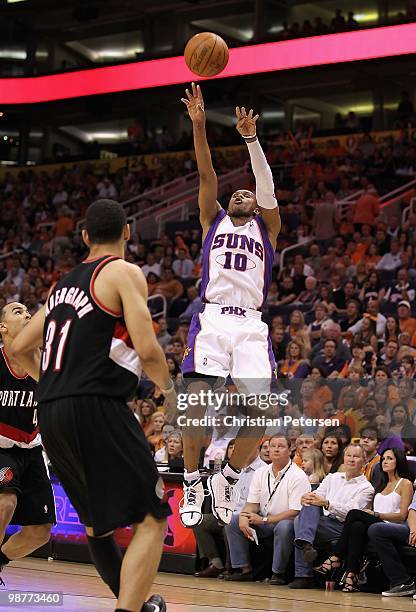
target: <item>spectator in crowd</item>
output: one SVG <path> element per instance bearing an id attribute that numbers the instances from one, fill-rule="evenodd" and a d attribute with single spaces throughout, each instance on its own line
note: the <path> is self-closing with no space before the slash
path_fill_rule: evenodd
<path id="1" fill-rule="evenodd" d="M 172 336 L 168 330 L 168 326 L 166 318 L 162 317 L 157 320 L 158 324 L 157 339 L 160 345 L 164 348 L 171 342 Z"/>
<path id="2" fill-rule="evenodd" d="M 198 294 L 198 291 L 195 286 L 190 286 L 187 290 L 187 296 L 189 303 L 184 312 L 179 316 L 179 320 L 185 320 L 190 321 L 193 315 L 199 313 L 201 308 L 201 299 Z"/>
<path id="3" fill-rule="evenodd" d="M 146 264 L 142 266 L 142 271 L 146 278 L 150 272 L 154 274 L 160 278 L 161 274 L 161 265 L 156 260 L 154 253 L 148 252 L 146 259 Z"/>
<path id="4" fill-rule="evenodd" d="M 313 588 L 314 584 L 312 564 L 317 557 L 317 552 L 314 547 L 315 537 L 324 543 L 340 537 L 347 514 L 351 509 L 358 509 L 362 510 L 370 506 L 375 491 L 362 472 L 365 460 L 363 449 L 357 445 L 350 445 L 345 449 L 344 456 L 345 472 L 330 473 L 322 482 L 315 492 L 303 495 L 301 500 L 302 509 L 295 523 L 295 580 L 288 586 L 292 588 Z"/>
<path id="5" fill-rule="evenodd" d="M 412 501 L 408 509 L 407 523 L 385 522 L 379 522 L 371 526 L 368 532 L 368 536 L 376 551 L 384 573 L 388 579 L 390 584 L 390 589 L 382 592 L 382 596 L 404 596 L 413 595 L 416 591 L 416 586 L 404 565 L 402 557 L 399 553 L 398 548 L 407 544 L 416 548 L 416 493 L 414 493 Z"/>
<path id="6" fill-rule="evenodd" d="M 286 358 L 281 364 L 279 369 L 282 375 L 291 378 L 304 378 L 308 375 L 310 368 L 308 361 L 305 358 L 306 351 L 302 342 L 298 340 L 293 340 L 287 345 Z"/>
<path id="7" fill-rule="evenodd" d="M 312 490 L 316 489 L 326 476 L 324 468 L 324 458 L 322 452 L 315 448 L 310 448 L 303 451 L 302 458 L 301 467 L 308 477 Z"/>
<path id="8" fill-rule="evenodd" d="M 177 259 L 173 262 L 172 267 L 174 274 L 179 278 L 189 278 L 193 276 L 194 262 L 189 257 L 185 248 L 178 249 L 178 254 Z"/>
<path id="9" fill-rule="evenodd" d="M 358 198 L 353 207 L 353 223 L 356 231 L 360 231 L 363 224 L 369 225 L 370 227 L 374 226 L 380 211 L 380 202 L 376 191 L 372 185 L 369 185 L 362 195 Z"/>
<path id="10" fill-rule="evenodd" d="M 320 449 L 324 457 L 324 469 L 326 474 L 338 472 L 343 464 L 344 448 L 341 440 L 337 435 L 330 431 L 323 437 Z"/>
<path id="11" fill-rule="evenodd" d="M 156 408 L 155 404 L 152 400 L 148 399 L 141 400 L 140 406 L 138 411 L 139 419 L 145 435 L 149 432 L 152 424 L 151 417 L 156 412 Z"/>
<path id="12" fill-rule="evenodd" d="M 373 525 L 387 521 L 391 523 L 402 523 L 407 519 L 408 511 L 413 495 L 413 487 L 410 477 L 406 458 L 403 452 L 393 448 L 385 450 L 382 455 L 380 461 L 382 472 L 382 481 L 373 501 L 373 509 L 351 509 L 347 514 L 341 535 L 337 542 L 333 553 L 317 570 L 325 576 L 333 570 L 341 566 L 342 561 L 345 560 L 346 575 L 343 584 L 342 592 L 353 592 L 358 590 L 358 579 L 363 558 L 368 542 L 368 533 Z"/>
<path id="13" fill-rule="evenodd" d="M 272 584 L 284 584 L 286 571 L 291 555 L 293 536 L 293 521 L 300 509 L 300 500 L 303 494 L 310 490 L 310 485 L 307 477 L 303 471 L 290 461 L 289 441 L 279 433 L 270 438 L 270 451 L 271 464 L 256 471 L 252 481 L 246 503 L 239 515 L 234 514 L 230 524 L 226 529 L 227 538 L 230 550 L 231 563 L 233 568 L 240 568 L 240 572 L 233 574 L 227 578 L 234 581 L 246 581 L 253 580 L 253 576 L 249 553 L 249 541 L 254 539 L 253 529 L 259 539 L 273 537 L 274 544 Z"/>
<path id="14" fill-rule="evenodd" d="M 164 438 L 165 445 L 156 452 L 154 458 L 156 462 L 161 463 L 169 463 L 169 461 L 182 457 L 183 453 L 183 449 L 182 436 L 180 431 L 174 431 Z M 165 434 L 164 430 L 162 433 Z"/>
<path id="15" fill-rule="evenodd" d="M 326 377 L 333 375 L 337 376 L 344 368 L 346 361 L 343 359 L 336 356 L 337 344 L 335 340 L 329 338 L 324 342 L 323 349 L 323 355 L 319 355 L 312 361 L 312 367 L 320 368 Z"/>
<path id="16" fill-rule="evenodd" d="M 149 428 L 148 428 L 146 436 L 149 443 L 153 447 L 155 452 L 156 452 L 165 446 L 165 442 L 162 431 L 165 419 L 164 413 L 160 411 L 156 411 L 151 415 Z"/>
<path id="17" fill-rule="evenodd" d="M 365 464 L 363 468 L 363 473 L 367 479 L 373 486 L 375 490 L 379 486 L 381 479 L 381 470 L 379 469 L 380 459 L 380 455 L 377 450 L 380 442 L 378 431 L 375 427 L 367 426 L 362 431 L 360 435 L 360 444 L 363 449 L 365 456 Z"/>

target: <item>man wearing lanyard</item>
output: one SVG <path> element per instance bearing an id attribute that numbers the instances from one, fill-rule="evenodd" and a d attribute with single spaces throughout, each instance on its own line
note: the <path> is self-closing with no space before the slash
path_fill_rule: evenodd
<path id="1" fill-rule="evenodd" d="M 253 530 L 259 540 L 274 537 L 274 543 L 272 584 L 285 584 L 286 568 L 291 556 L 294 535 L 293 522 L 301 508 L 300 500 L 303 495 L 310 492 L 310 485 L 306 474 L 290 460 L 290 443 L 281 433 L 270 437 L 270 454 L 271 464 L 257 470 L 251 483 L 247 501 L 240 514 L 234 514 L 230 524 L 225 528 L 230 550 L 231 564 L 233 568 L 239 568 L 240 572 L 231 574 L 225 578 L 232 581 L 253 581 L 253 575 L 249 552 L 249 541 L 255 538 Z"/>

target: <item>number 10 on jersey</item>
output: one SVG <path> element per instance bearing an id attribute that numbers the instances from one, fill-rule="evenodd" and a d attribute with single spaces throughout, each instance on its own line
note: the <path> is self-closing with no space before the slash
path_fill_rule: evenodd
<path id="1" fill-rule="evenodd" d="M 42 363 L 42 372 L 45 372 L 49 367 L 52 356 L 57 329 L 57 324 L 55 320 L 51 320 L 48 325 L 45 338 L 45 343 L 43 348 Z M 58 334 L 59 338 L 56 351 L 54 365 L 54 371 L 57 372 L 61 371 L 63 355 L 69 332 L 72 322 L 69 318 L 61 327 Z"/>

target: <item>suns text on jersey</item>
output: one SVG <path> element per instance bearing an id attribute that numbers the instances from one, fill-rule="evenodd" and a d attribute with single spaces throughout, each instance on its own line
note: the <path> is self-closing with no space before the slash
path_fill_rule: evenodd
<path id="1" fill-rule="evenodd" d="M 81 288 L 77 287 L 63 287 L 62 289 L 57 289 L 52 293 L 47 301 L 46 308 L 46 316 L 56 307 L 62 304 L 66 304 L 72 306 L 76 311 L 77 316 L 80 319 L 88 313 L 94 310 L 94 308 L 89 298 Z"/>
<path id="2" fill-rule="evenodd" d="M 263 245 L 255 239 L 242 234 L 226 233 L 216 235 L 212 244 L 211 250 L 223 247 L 233 250 L 234 249 L 238 249 L 243 251 L 247 251 L 252 254 L 255 254 L 263 262 L 264 254 Z"/>

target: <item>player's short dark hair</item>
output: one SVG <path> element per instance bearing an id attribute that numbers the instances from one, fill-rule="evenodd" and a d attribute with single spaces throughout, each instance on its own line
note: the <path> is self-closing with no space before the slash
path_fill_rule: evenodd
<path id="1" fill-rule="evenodd" d="M 99 199 L 92 203 L 87 209 L 85 221 L 85 228 L 88 234 L 89 239 L 91 243 L 98 244 L 115 243 L 121 238 L 123 229 L 127 222 L 125 211 L 119 203 L 110 199 Z"/>

